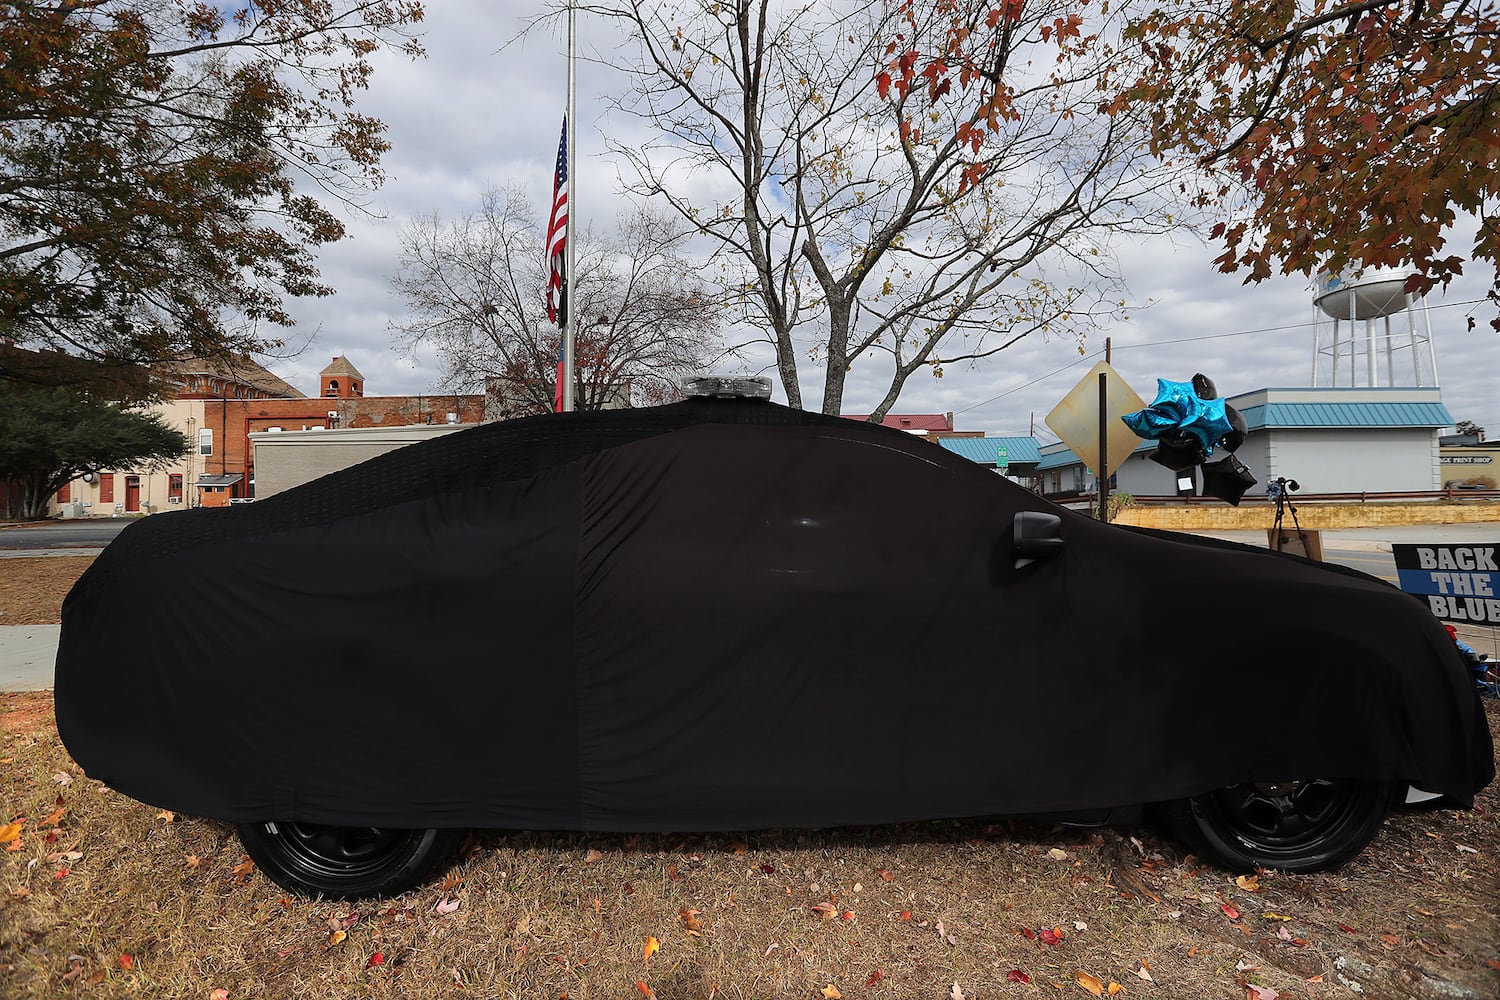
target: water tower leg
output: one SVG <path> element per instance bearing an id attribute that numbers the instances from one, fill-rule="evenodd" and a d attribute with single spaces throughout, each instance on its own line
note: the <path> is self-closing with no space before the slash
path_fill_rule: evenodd
<path id="1" fill-rule="evenodd" d="M 1367 386 L 1374 388 L 1377 384 L 1377 356 L 1373 317 L 1365 320 L 1366 325 L 1365 330 L 1366 350 Z"/>
<path id="2" fill-rule="evenodd" d="M 1408 293 L 1405 298 L 1405 309 L 1408 322 L 1408 327 L 1414 374 L 1416 387 L 1421 387 L 1425 385 L 1422 371 L 1420 354 L 1418 346 L 1416 324 L 1412 306 L 1414 298 L 1412 294 Z"/>
<path id="3" fill-rule="evenodd" d="M 1387 386 L 1393 388 L 1396 384 L 1394 374 L 1394 364 L 1391 331 L 1391 322 L 1390 317 L 1388 313 L 1384 318 L 1384 329 L 1387 370 Z"/>
<path id="4" fill-rule="evenodd" d="M 1424 301 L 1422 311 L 1426 330 L 1429 361 L 1434 387 L 1441 386 L 1436 357 L 1429 311 Z"/>
<path id="5" fill-rule="evenodd" d="M 1321 311 L 1315 303 L 1313 307 L 1314 319 L 1314 349 L 1310 385 L 1315 389 L 1318 385 L 1318 378 L 1321 356 L 1322 325 L 1321 320 Z"/>

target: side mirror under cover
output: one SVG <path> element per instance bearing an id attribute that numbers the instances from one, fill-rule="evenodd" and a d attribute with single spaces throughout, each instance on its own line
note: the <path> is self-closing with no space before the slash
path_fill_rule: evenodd
<path id="1" fill-rule="evenodd" d="M 1057 514 L 1032 511 L 1022 511 L 1015 514 L 1013 521 L 1014 567 L 1019 569 L 1039 560 L 1053 557 L 1062 551 L 1064 542 L 1061 536 L 1062 520 Z"/>

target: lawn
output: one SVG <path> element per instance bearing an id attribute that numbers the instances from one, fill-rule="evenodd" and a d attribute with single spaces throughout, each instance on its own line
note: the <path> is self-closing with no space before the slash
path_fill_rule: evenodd
<path id="1" fill-rule="evenodd" d="M 617 836 L 487 832 L 471 837 L 450 872 L 425 888 L 391 899 L 343 905 L 290 897 L 253 868 L 225 824 L 166 812 L 114 793 L 80 772 L 58 740 L 48 692 L 0 696 L 0 997 L 341 998 L 347 997 L 708 998 L 978 998 L 1123 994 L 1138 997 L 1494 997 L 1500 990 L 1500 796 L 1489 788 L 1472 811 L 1400 812 L 1363 856 L 1339 872 L 1313 876 L 1225 872 L 1205 865 L 1150 828 L 1071 830 L 1012 822 L 948 822 L 828 831 L 732 831 L 706 836 Z M 1253 714 L 1225 712 L 1224 739 L 1254 739 Z M 996 766 L 1046 767 L 1045 748 L 1017 748 L 1016 759 Z M 1500 704 L 1488 703 L 1492 731 L 1500 730 Z M 807 753 L 830 752 L 811 740 Z"/>

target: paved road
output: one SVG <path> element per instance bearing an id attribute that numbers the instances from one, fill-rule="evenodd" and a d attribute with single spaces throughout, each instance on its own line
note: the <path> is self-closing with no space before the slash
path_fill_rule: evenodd
<path id="1" fill-rule="evenodd" d="M 1500 543 L 1500 521 L 1476 524 L 1399 526 L 1382 528 L 1323 530 L 1324 559 L 1361 570 L 1393 583 L 1397 582 L 1390 547 L 1392 543 Z M 36 556 L 92 554 L 122 529 L 131 519 L 98 519 L 94 522 L 84 521 L 0 529 L 0 560 L 7 556 Z M 54 626 L 0 626 L 0 691 L 33 690 L 51 686 L 58 627 Z M 1460 626 L 1460 638 L 1492 659 L 1500 660 L 1500 629 Z M 1260 547 L 1265 545 L 1267 534 L 1263 531 L 1215 531 L 1203 533 Z M 12 547 L 13 540 L 25 543 Z"/>
<path id="2" fill-rule="evenodd" d="M 134 518 L 90 518 L 77 520 L 28 523 L 0 527 L 0 558 L 34 557 L 52 555 L 73 555 L 96 554 L 128 525 L 133 522 Z"/>

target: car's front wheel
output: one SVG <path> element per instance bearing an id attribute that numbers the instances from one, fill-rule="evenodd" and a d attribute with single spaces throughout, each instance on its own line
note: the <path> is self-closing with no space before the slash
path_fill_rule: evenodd
<path id="1" fill-rule="evenodd" d="M 264 874 L 286 890 L 302 895 L 348 900 L 396 895 L 423 884 L 437 867 L 449 861 L 457 846 L 462 831 L 333 826 L 288 822 L 237 823 L 237 831 L 246 852 Z"/>
<path id="2" fill-rule="evenodd" d="M 1193 851 L 1221 866 L 1236 872 L 1265 867 L 1296 873 L 1333 870 L 1355 857 L 1375 836 L 1406 786 L 1387 782 L 1313 779 L 1300 781 L 1243 783 L 1163 805 L 1160 810 L 1171 831 Z"/>

